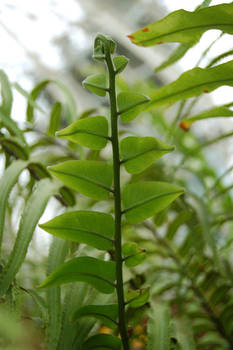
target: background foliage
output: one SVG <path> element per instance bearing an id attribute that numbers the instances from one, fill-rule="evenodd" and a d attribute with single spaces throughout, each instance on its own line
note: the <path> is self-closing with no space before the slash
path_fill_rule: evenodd
<path id="1" fill-rule="evenodd" d="M 206 123 L 214 129 L 214 121 L 210 117 L 232 117 L 231 104 L 198 110 L 194 109 L 200 94 L 204 93 L 203 102 L 207 93 L 225 84 L 231 84 L 232 60 L 222 64 L 221 59 L 232 55 L 230 51 L 222 53 L 204 68 L 199 68 L 186 72 L 175 82 L 158 89 L 153 79 L 144 79 L 131 84 L 124 77 L 117 80 L 118 90 L 129 92 L 136 91 L 152 98 L 151 106 L 129 124 L 121 124 L 120 137 L 139 134 L 143 136 L 150 134 L 175 147 L 175 151 L 166 155 L 141 173 L 132 175 L 122 172 L 122 184 L 154 179 L 179 184 L 185 188 L 185 194 L 177 200 L 167 209 L 141 224 L 131 226 L 123 221 L 123 241 L 133 241 L 147 251 L 147 257 L 140 266 L 125 270 L 125 287 L 133 293 L 139 289 L 144 297 L 150 286 L 150 298 L 139 308 L 129 307 L 127 312 L 133 349 L 224 349 L 233 349 L 232 248 L 232 181 L 229 175 L 233 168 L 218 169 L 209 161 L 211 152 L 218 158 L 218 152 L 214 145 L 221 143 L 227 148 L 227 141 L 233 134 L 232 130 L 205 138 L 192 131 Z M 114 329 L 103 319 L 80 318 L 75 322 L 70 322 L 71 313 L 82 305 L 110 303 L 109 295 L 100 294 L 85 284 L 73 284 L 63 287 L 52 287 L 45 292 L 35 289 L 45 277 L 69 258 L 91 255 L 95 257 L 104 257 L 102 253 L 83 244 L 69 243 L 55 237 L 50 243 L 48 258 L 39 258 L 32 253 L 25 257 L 35 229 L 48 203 L 47 210 L 58 214 L 83 209 L 113 212 L 113 201 L 105 200 L 99 203 L 74 192 L 50 175 L 46 167 L 67 160 L 109 160 L 112 151 L 107 147 L 103 150 L 89 150 L 72 142 L 55 138 L 56 131 L 67 126 L 78 118 L 82 120 L 93 115 L 107 115 L 109 109 L 104 104 L 100 110 L 89 109 L 79 113 L 69 89 L 59 81 L 47 80 L 40 83 L 29 93 L 14 84 L 9 83 L 7 76 L 1 70 L 1 107 L 0 111 L 1 131 L 1 160 L 4 169 L 0 184 L 0 236 L 2 241 L 0 290 L 1 294 L 2 322 L 0 318 L 2 349 L 83 349 L 88 334 L 95 332 L 114 333 Z M 28 105 L 24 123 L 16 123 L 11 116 L 13 101 L 11 88 L 17 88 L 27 99 Z M 39 97 L 50 83 L 65 97 L 51 103 L 51 109 L 41 116 L 41 103 Z M 177 50 L 170 62 L 179 58 L 194 44 L 192 32 L 185 34 L 181 26 L 178 38 L 166 36 L 166 41 L 182 42 L 177 57 Z M 208 10 L 212 11 L 211 19 L 219 18 L 219 8 L 209 7 L 211 1 L 204 1 L 202 5 L 207 6 L 191 14 L 199 27 L 202 11 L 204 24 L 209 15 Z M 223 25 L 232 12 L 232 4 L 221 6 Z M 176 27 L 185 14 L 181 11 L 169 15 Z M 145 38 L 158 28 L 158 23 L 139 33 Z M 218 28 L 232 35 L 232 26 Z M 153 45 L 163 40 L 156 33 L 156 42 L 148 41 Z M 201 38 L 200 29 L 195 37 L 195 42 Z M 25 336 L 27 328 L 31 329 L 31 337 Z M 130 35 L 133 42 L 137 36 L 137 32 Z M 177 106 L 166 104 L 180 101 Z M 43 118 L 44 123 L 38 123 L 38 118 Z M 211 29 L 212 22 L 205 29 Z"/>

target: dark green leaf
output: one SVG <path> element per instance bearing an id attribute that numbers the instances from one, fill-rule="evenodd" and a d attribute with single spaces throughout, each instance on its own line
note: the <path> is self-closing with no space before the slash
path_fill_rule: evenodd
<path id="1" fill-rule="evenodd" d="M 184 192 L 182 188 L 168 183 L 162 182 L 146 182 L 144 183 L 135 183 L 127 185 L 123 188 L 122 198 L 124 206 L 124 212 L 126 216 L 127 222 L 135 224 L 141 222 L 166 208 L 166 207 Z"/>
<path id="2" fill-rule="evenodd" d="M 48 168 L 57 178 L 65 183 L 69 187 L 85 195 L 98 200 L 104 200 L 109 198 L 109 191 L 111 191 L 110 187 L 112 183 L 112 167 L 106 163 L 98 161 L 77 160 L 67 161 Z"/>
<path id="3" fill-rule="evenodd" d="M 103 293 L 108 294 L 114 292 L 115 270 L 115 263 L 110 261 L 103 261 L 95 258 L 89 257 L 79 257 L 71 260 L 65 263 L 47 277 L 45 281 L 38 287 L 45 288 L 68 283 L 80 281 L 81 282 L 85 282 L 90 284 L 98 290 Z"/>
<path id="4" fill-rule="evenodd" d="M 120 73 L 124 70 L 127 65 L 129 61 L 125 56 L 117 56 L 113 58 L 113 62 L 115 67 L 116 74 Z"/>
<path id="5" fill-rule="evenodd" d="M 117 324 L 116 320 L 118 315 L 118 305 L 116 304 L 111 304 L 109 305 L 86 305 L 82 307 L 77 310 L 72 314 L 71 319 L 73 321 L 75 321 L 81 317 L 93 317 L 99 320 L 105 325 L 111 328 L 116 328 Z"/>
<path id="6" fill-rule="evenodd" d="M 174 150 L 174 148 L 152 137 L 137 137 L 132 136 L 125 138 L 121 141 L 120 146 L 120 151 L 122 159 L 121 161 L 124 165 L 126 169 L 129 173 L 137 173 L 141 172 L 149 166 L 154 162 L 165 154 Z"/>
<path id="7" fill-rule="evenodd" d="M 149 288 L 145 288 L 138 290 L 130 291 L 127 293 L 126 298 L 127 304 L 128 304 L 133 308 L 137 308 L 142 306 L 147 303 L 150 295 L 149 290 Z"/>
<path id="8" fill-rule="evenodd" d="M 95 94 L 99 96 L 104 96 L 106 95 L 107 87 L 106 76 L 102 74 L 97 74 L 87 77 L 83 82 L 83 86 Z"/>
<path id="9" fill-rule="evenodd" d="M 91 211 L 77 211 L 73 212 L 68 212 L 56 217 L 44 224 L 40 225 L 41 228 L 50 233 L 61 238 L 75 242 L 87 244 L 101 250 L 109 250 L 113 248 L 113 243 L 112 239 L 114 235 L 114 221 L 111 215 L 103 213 Z"/>
<path id="10" fill-rule="evenodd" d="M 229 34 L 233 34 L 233 28 L 231 20 L 233 9 L 233 4 L 223 4 L 200 9 L 198 11 L 190 12 L 182 9 L 171 13 L 164 18 L 147 26 L 144 28 L 128 36 L 134 44 L 142 46 L 152 46 L 158 44 L 172 42 L 179 42 L 185 44 L 193 45 L 199 41 L 203 33 L 211 29 L 218 29 Z"/>
<path id="11" fill-rule="evenodd" d="M 0 136 L 0 144 L 2 147 L 9 155 L 13 155 L 16 159 L 20 159 L 27 160 L 29 155 L 29 150 L 21 140 L 16 137 L 12 137 Z"/>
<path id="12" fill-rule="evenodd" d="M 22 131 L 21 131 L 16 123 L 13 119 L 11 119 L 0 110 L 0 121 L 3 125 L 9 132 L 10 134 L 15 136 L 19 138 L 24 144 L 24 147 L 27 148 L 28 148 L 28 146 L 24 137 L 24 135 Z"/>
<path id="13" fill-rule="evenodd" d="M 67 139 L 71 141 L 93 149 L 97 149 L 98 150 L 103 148 L 106 146 L 108 138 L 108 123 L 106 118 L 102 116 L 95 116 L 93 117 L 81 119 L 73 123 L 66 128 L 56 133 L 56 136 Z"/>
<path id="14" fill-rule="evenodd" d="M 82 349 L 83 350 L 121 350 L 121 343 L 120 339 L 115 336 L 114 336 L 107 334 L 97 334 L 87 339 L 85 343 L 83 344 Z"/>
<path id="15" fill-rule="evenodd" d="M 125 263 L 127 267 L 133 267 L 138 265 L 144 261 L 146 257 L 146 254 L 144 249 L 139 248 L 137 244 L 134 242 L 125 242 L 122 248 L 122 252 L 124 256 Z"/>
<path id="16" fill-rule="evenodd" d="M 146 104 L 150 101 L 149 97 L 146 96 L 138 93 L 128 92 L 122 92 L 118 94 L 117 99 L 118 106 L 119 112 L 118 112 L 121 117 L 122 121 L 126 123 L 126 122 L 130 122 L 132 120 L 145 108 L 145 104 Z"/>

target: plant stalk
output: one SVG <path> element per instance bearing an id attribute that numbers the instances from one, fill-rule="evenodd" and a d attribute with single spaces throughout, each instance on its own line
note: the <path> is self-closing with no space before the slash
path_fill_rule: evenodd
<path id="1" fill-rule="evenodd" d="M 111 136 L 113 156 L 114 187 L 114 195 L 115 217 L 115 250 L 116 272 L 116 287 L 118 303 L 119 330 L 124 350 L 129 350 L 129 345 L 126 327 L 125 310 L 124 292 L 123 285 L 123 276 L 122 269 L 123 261 L 122 256 L 121 217 L 122 213 L 121 206 L 120 174 L 120 157 L 119 152 L 118 129 L 118 118 L 116 96 L 115 75 L 116 75 L 113 64 L 110 52 L 111 51 L 107 50 L 106 55 L 106 63 L 108 68 L 109 78 L 109 97 L 110 101 L 111 123 Z"/>

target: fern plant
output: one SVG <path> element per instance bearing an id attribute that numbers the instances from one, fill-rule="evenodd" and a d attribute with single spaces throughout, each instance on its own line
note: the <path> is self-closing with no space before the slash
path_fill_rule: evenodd
<path id="1" fill-rule="evenodd" d="M 114 202 L 113 218 L 112 214 L 93 211 L 79 211 L 65 213 L 40 226 L 45 230 L 58 237 L 75 242 L 84 243 L 108 253 L 104 260 L 86 256 L 77 257 L 67 262 L 50 274 L 40 287 L 46 288 L 76 281 L 88 282 L 101 293 L 113 293 L 112 304 L 100 305 L 87 305 L 75 311 L 72 317 L 73 321 L 83 316 L 90 316 L 105 320 L 109 326 L 118 328 L 121 340 L 114 336 L 99 334 L 88 338 L 83 345 L 83 349 L 90 349 L 94 346 L 121 349 L 121 341 L 124 350 L 129 350 L 129 340 L 125 309 L 129 306 L 140 307 L 148 301 L 148 289 L 139 290 L 128 295 L 127 299 L 124 291 L 123 264 L 130 267 L 140 264 L 145 259 L 145 252 L 138 247 L 134 242 L 125 242 L 122 247 L 122 220 L 126 220 L 130 224 L 136 224 L 141 222 L 167 207 L 174 200 L 183 193 L 183 188 L 169 183 L 152 181 L 127 184 L 121 190 L 120 179 L 121 166 L 124 166 L 127 172 L 132 174 L 141 172 L 163 155 L 172 151 L 172 147 L 152 137 L 139 137 L 131 136 L 124 138 L 119 142 L 118 123 L 120 118 L 125 123 L 129 122 L 135 118 L 145 105 L 149 103 L 149 98 L 139 93 L 126 92 L 116 93 L 116 76 L 126 67 L 128 60 L 123 56 L 113 56 L 115 51 L 115 43 L 109 38 L 100 34 L 95 38 L 94 51 L 94 58 L 106 64 L 108 76 L 97 74 L 84 79 L 83 86 L 101 97 L 109 94 L 111 135 L 108 135 L 108 120 L 103 116 L 95 116 L 79 120 L 57 133 L 57 136 L 96 150 L 104 148 L 109 141 L 112 145 L 112 162 L 106 162 L 90 160 L 82 160 L 68 161 L 49 167 L 49 171 L 71 188 L 98 201 L 103 200 L 108 200 L 110 193 Z"/>

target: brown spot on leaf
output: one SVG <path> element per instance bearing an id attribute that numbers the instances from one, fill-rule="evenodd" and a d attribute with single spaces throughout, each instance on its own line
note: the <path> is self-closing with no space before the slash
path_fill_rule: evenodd
<path id="1" fill-rule="evenodd" d="M 205 89 L 202 91 L 205 93 L 209 93 L 209 90 Z"/>
<path id="2" fill-rule="evenodd" d="M 185 130 L 183 131 L 188 131 L 192 123 L 191 122 L 187 122 L 181 121 L 179 125 L 181 129 Z"/>
<path id="3" fill-rule="evenodd" d="M 144 28 L 140 31 L 144 32 L 148 32 L 149 30 L 149 28 L 147 27 Z"/>
<path id="4" fill-rule="evenodd" d="M 164 44 L 162 43 L 164 42 L 161 41 L 157 42 L 157 45 Z"/>
<path id="5" fill-rule="evenodd" d="M 128 35 L 127 37 L 132 40 L 134 40 L 136 38 L 132 35 Z"/>

